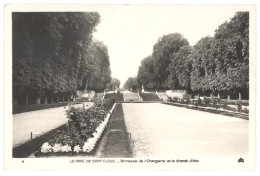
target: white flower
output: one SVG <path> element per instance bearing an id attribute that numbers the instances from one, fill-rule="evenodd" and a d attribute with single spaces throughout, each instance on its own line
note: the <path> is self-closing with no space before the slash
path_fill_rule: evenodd
<path id="1" fill-rule="evenodd" d="M 79 152 L 81 151 L 89 153 L 90 152 L 93 150 L 96 144 L 96 143 L 101 136 L 109 120 L 110 116 L 110 114 L 107 114 L 103 122 L 99 124 L 100 125 L 96 128 L 96 132 L 93 133 L 93 137 L 88 139 L 84 144 L 84 145 L 82 148 L 78 145 L 74 147 L 74 152 L 80 153 Z M 53 147 L 48 144 L 50 143 L 44 143 L 41 148 L 41 152 L 45 153 L 52 152 L 68 152 L 72 151 L 71 146 L 68 145 L 68 144 L 64 146 L 61 146 L 61 144 L 55 144 Z M 73 112 L 70 114 L 73 115 Z"/>
<path id="2" fill-rule="evenodd" d="M 75 152 L 79 153 L 81 150 L 82 152 L 82 150 L 79 145 L 78 145 L 74 147 L 74 152 Z"/>
<path id="3" fill-rule="evenodd" d="M 101 136 L 103 131 L 104 131 L 105 127 L 108 122 L 109 118 L 109 116 L 107 116 L 105 120 L 96 128 L 96 132 L 93 133 L 93 137 L 88 139 L 84 144 L 82 151 L 85 152 L 89 153 L 90 152 L 94 149 L 96 143 Z"/>
<path id="4" fill-rule="evenodd" d="M 87 152 L 88 154 L 90 152 L 94 149 L 93 142 L 89 140 L 88 141 L 84 143 L 83 150 L 83 152 Z"/>
<path id="5" fill-rule="evenodd" d="M 62 147 L 61 144 L 56 144 L 52 147 L 53 151 L 54 152 L 60 152 Z"/>
<path id="6" fill-rule="evenodd" d="M 69 145 L 67 143 L 66 145 L 61 147 L 61 152 L 68 152 L 72 151 L 71 148 L 71 146 L 67 146 Z"/>
<path id="7" fill-rule="evenodd" d="M 41 152 L 44 153 L 52 152 L 52 148 L 49 144 L 49 142 L 48 144 L 47 142 L 43 144 L 41 148 Z"/>

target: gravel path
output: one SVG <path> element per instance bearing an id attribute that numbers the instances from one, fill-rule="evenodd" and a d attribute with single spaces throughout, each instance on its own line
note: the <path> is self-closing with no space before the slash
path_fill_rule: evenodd
<path id="1" fill-rule="evenodd" d="M 128 132 L 131 133 L 131 138 L 134 143 L 133 152 L 134 157 L 165 157 L 169 156 L 184 157 L 195 157 L 199 158 L 204 157 L 236 157 L 234 158 L 246 157 L 248 152 L 248 120 L 239 119 L 212 113 L 204 112 L 156 103 L 144 103 L 140 104 L 126 103 L 123 106 L 125 121 Z"/>
<path id="2" fill-rule="evenodd" d="M 53 108 L 47 109 L 28 112 L 16 114 L 13 115 L 13 147 L 19 146 L 29 140 L 30 140 L 31 136 L 31 131 L 33 134 L 33 138 L 34 138 L 45 133 L 62 125 L 68 122 L 65 113 L 65 108 L 63 107 L 59 107 L 57 108 Z M 90 105 L 93 103 L 89 102 L 86 104 Z"/>

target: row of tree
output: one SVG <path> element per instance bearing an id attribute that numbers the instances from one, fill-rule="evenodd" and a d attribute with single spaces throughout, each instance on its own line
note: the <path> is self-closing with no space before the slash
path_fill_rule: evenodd
<path id="1" fill-rule="evenodd" d="M 126 82 L 125 82 L 123 87 L 125 88 L 123 89 L 133 90 L 131 91 L 136 91 L 138 88 L 137 78 L 135 77 L 129 77 Z"/>
<path id="2" fill-rule="evenodd" d="M 237 98 L 240 93 L 242 94 L 243 98 L 248 98 L 249 92 L 249 12 L 237 12 L 231 20 L 220 25 L 216 31 L 214 37 L 205 37 L 198 41 L 194 46 L 190 46 L 188 41 L 180 33 L 176 33 L 162 36 L 154 46 L 152 55 L 147 57 L 142 60 L 138 71 L 137 80 L 139 88 L 152 89 L 164 90 L 169 89 L 185 89 L 191 93 L 198 93 L 206 95 L 219 93 L 223 96 L 231 95 L 232 98 Z"/>
<path id="3" fill-rule="evenodd" d="M 98 90 L 103 90 L 107 84 L 111 79 L 111 75 L 109 59 L 107 48 L 103 43 L 92 39 L 92 34 L 100 20 L 100 15 L 95 12 L 86 13 L 80 12 L 46 12 L 38 13 L 19 12 L 12 14 L 12 26 L 13 34 L 12 38 L 13 48 L 13 104 L 44 103 L 51 103 L 68 100 L 74 97 L 77 89 L 83 90 L 87 89 Z"/>
<path id="4" fill-rule="evenodd" d="M 106 86 L 106 91 L 113 91 L 120 88 L 120 84 L 121 84 L 120 80 L 119 80 L 116 78 L 112 78 L 110 84 L 109 82 Z"/>

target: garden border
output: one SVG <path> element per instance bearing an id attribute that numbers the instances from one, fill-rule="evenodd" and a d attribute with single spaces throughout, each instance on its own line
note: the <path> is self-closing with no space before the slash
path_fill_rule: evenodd
<path id="1" fill-rule="evenodd" d="M 183 107 L 189 109 L 197 110 L 200 111 L 207 112 L 215 114 L 219 114 L 232 117 L 239 118 L 247 120 L 249 120 L 249 115 L 245 114 L 242 114 L 233 112 L 223 111 L 219 109 L 209 109 L 201 107 L 198 106 L 198 107 L 189 106 L 185 104 L 180 104 L 169 102 L 160 102 L 163 104 L 175 106 L 179 107 Z"/>
<path id="2" fill-rule="evenodd" d="M 115 107 L 116 107 L 116 101 L 110 110 L 106 115 L 105 119 L 107 119 L 108 120 L 104 120 L 103 123 L 105 122 L 104 127 L 100 135 L 101 136 L 96 136 L 98 137 L 94 144 L 94 145 L 91 151 L 87 152 L 81 152 L 83 151 L 77 152 L 71 152 L 73 151 L 67 152 L 53 152 L 43 153 L 39 151 L 40 147 L 37 149 L 34 155 L 36 156 L 34 157 L 50 157 L 55 156 L 53 157 L 66 156 L 89 156 L 94 154 L 95 153 L 98 146 L 100 142 L 103 137 L 104 133 L 105 132 L 110 119 Z M 85 143 L 86 143 L 89 141 L 87 140 Z M 100 126 L 102 124 L 101 122 Z"/>

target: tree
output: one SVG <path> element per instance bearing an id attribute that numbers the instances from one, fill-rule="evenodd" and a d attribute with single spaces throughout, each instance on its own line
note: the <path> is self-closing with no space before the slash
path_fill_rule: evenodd
<path id="1" fill-rule="evenodd" d="M 53 102 L 55 94 L 58 102 L 60 96 L 62 100 L 67 99 L 68 95 L 77 90 L 77 79 L 79 74 L 79 69 L 83 59 L 83 55 L 91 42 L 92 38 L 92 33 L 99 22 L 100 18 L 99 14 L 95 12 L 88 13 L 76 12 L 71 13 L 69 12 L 64 13 L 44 12 L 37 13 L 27 12 L 23 12 L 19 13 L 14 13 L 12 18 L 13 22 L 13 87 L 14 103 L 18 102 L 17 97 L 20 103 L 28 104 L 29 100 L 32 104 L 36 97 L 36 102 L 40 103 L 42 99 L 46 104 L 48 101 Z"/>
<path id="2" fill-rule="evenodd" d="M 214 51 L 212 45 L 214 41 L 215 40 L 211 37 L 204 37 L 195 44 L 192 51 L 190 55 L 190 57 L 192 60 L 191 81 L 191 89 L 194 91 L 202 92 L 209 91 L 209 90 L 214 91 L 217 86 L 217 84 L 215 80 L 216 74 L 216 66 L 215 62 Z"/>
<path id="3" fill-rule="evenodd" d="M 142 61 L 138 71 L 137 79 L 139 87 L 144 86 L 145 89 L 165 89 L 173 86 L 172 83 L 176 80 L 174 75 L 173 66 L 170 68 L 171 63 L 174 56 L 180 49 L 183 46 L 189 45 L 188 41 L 180 34 L 179 33 L 176 33 L 172 34 L 164 35 L 163 37 L 159 38 L 158 42 L 154 45 L 152 55 L 145 58 Z"/>
<path id="4" fill-rule="evenodd" d="M 120 80 L 119 80 L 116 78 L 112 78 L 111 83 L 111 84 L 114 88 L 115 89 L 116 88 L 120 88 Z"/>
<path id="5" fill-rule="evenodd" d="M 118 88 L 120 88 L 120 80 L 119 80 L 116 78 L 112 78 L 110 83 L 107 83 L 106 88 L 106 90 L 114 91 L 115 90 Z"/>
<path id="6" fill-rule="evenodd" d="M 249 78 L 249 16 L 248 12 L 238 12 L 230 21 L 224 23 L 216 30 L 214 38 L 208 37 L 202 38 L 194 47 L 190 56 L 193 60 L 191 76 L 191 87 L 193 91 L 205 92 L 210 91 L 213 93 L 216 91 L 225 95 L 228 94 L 233 94 L 233 98 L 237 98 L 238 92 L 243 92 L 244 98 L 248 98 Z"/>
<path id="7" fill-rule="evenodd" d="M 173 55 L 173 57 L 171 63 L 169 67 L 169 71 L 168 84 L 169 88 L 174 89 L 179 89 L 177 88 L 185 89 L 188 91 L 190 91 L 190 74 L 192 67 L 192 61 L 189 56 L 190 56 L 192 49 L 193 48 L 187 45 L 186 45 L 182 47 L 181 47 L 179 51 Z"/>
<path id="8" fill-rule="evenodd" d="M 141 61 L 141 66 L 139 68 L 137 78 L 138 87 L 141 88 L 143 85 L 145 89 L 153 89 L 160 88 L 160 84 L 156 79 L 155 73 L 154 70 L 154 61 L 153 57 L 149 56 L 145 58 Z"/>
<path id="9" fill-rule="evenodd" d="M 175 33 L 173 34 L 169 34 L 164 36 L 160 38 L 153 48 L 153 52 L 152 56 L 154 59 L 154 70 L 156 78 L 159 82 L 160 84 L 160 88 L 168 88 L 168 80 L 169 70 L 169 66 L 171 63 L 172 58 L 173 58 L 175 53 L 177 53 L 182 46 L 189 45 L 188 41 L 179 33 Z"/>
<path id="10" fill-rule="evenodd" d="M 168 88 L 175 89 L 185 89 L 190 92 L 191 91 L 206 94 L 213 94 L 216 92 L 223 94 L 221 95 L 233 94 L 233 98 L 237 98 L 238 93 L 242 93 L 243 98 L 248 98 L 249 94 L 249 12 L 239 12 L 228 22 L 226 22 L 219 26 L 215 33 L 214 37 L 203 37 L 192 47 L 190 47 L 188 42 L 181 34 L 177 33 L 166 35 L 160 38 L 154 46 L 152 55 L 143 59 L 138 70 L 137 81 L 139 87 L 143 86 L 147 89 L 164 89 Z"/>
<path id="11" fill-rule="evenodd" d="M 125 83 L 124 86 L 125 89 L 132 90 L 137 90 L 138 85 L 137 84 L 137 78 L 135 77 L 129 77 Z"/>
<path id="12" fill-rule="evenodd" d="M 111 78 L 110 64 L 108 52 L 107 48 L 102 42 L 95 40 L 93 40 L 93 41 L 88 48 L 83 56 L 84 60 L 81 65 L 80 71 L 81 71 L 79 75 L 78 76 L 78 89 L 85 90 L 87 89 L 92 90 L 102 90 L 105 88 L 106 84 L 110 82 Z"/>
<path id="13" fill-rule="evenodd" d="M 214 49 L 215 47 L 216 58 L 218 86 L 218 91 L 225 91 L 230 93 L 235 92 L 235 93 L 242 92 L 245 98 L 248 98 L 249 90 L 249 12 L 237 12 L 235 16 L 228 22 L 226 22 L 219 26 L 215 33 L 215 42 Z"/>

